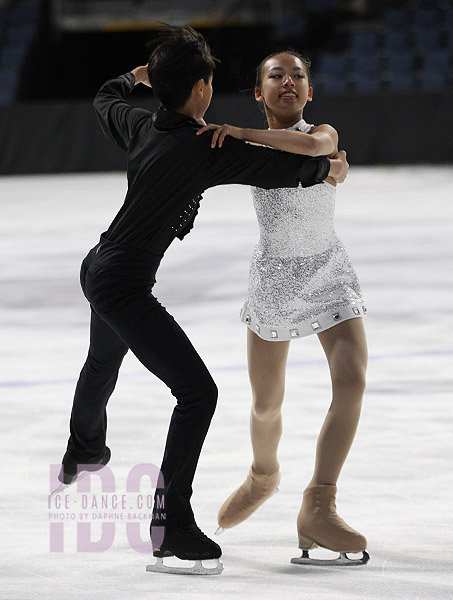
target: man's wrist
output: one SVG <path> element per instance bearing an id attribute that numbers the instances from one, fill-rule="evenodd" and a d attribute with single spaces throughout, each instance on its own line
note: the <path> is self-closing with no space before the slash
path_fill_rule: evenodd
<path id="1" fill-rule="evenodd" d="M 326 157 L 323 156 L 319 157 L 304 157 L 302 169 L 300 173 L 300 178 L 299 180 L 303 187 L 309 187 L 323 182 L 330 173 L 330 161 Z"/>

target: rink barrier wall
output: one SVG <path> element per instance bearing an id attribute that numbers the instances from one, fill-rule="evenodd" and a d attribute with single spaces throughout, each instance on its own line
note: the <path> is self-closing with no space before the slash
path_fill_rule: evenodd
<path id="1" fill-rule="evenodd" d="M 346 149 L 350 165 L 433 163 L 453 163 L 453 122 L 451 115 L 453 97 L 452 93 L 391 94 L 315 97 L 304 113 L 307 122 L 319 123 L 328 122 L 340 132 L 340 147 Z M 124 170 L 126 166 L 125 154 L 103 136 L 90 101 L 49 103 L 27 103 L 0 107 L 0 137 L 2 144 L 0 155 L 0 175 Z M 261 128 L 265 127 L 265 117 L 248 91 L 247 94 L 220 94 L 214 98 L 207 115 L 209 122 Z M 156 99 L 137 96 L 133 100 L 134 104 L 155 111 L 158 105 Z"/>

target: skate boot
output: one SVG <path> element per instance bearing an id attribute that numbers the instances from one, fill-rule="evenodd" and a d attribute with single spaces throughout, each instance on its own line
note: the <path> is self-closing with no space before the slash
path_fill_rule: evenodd
<path id="1" fill-rule="evenodd" d="M 103 457 L 95 462 L 82 463 L 75 460 L 67 451 L 62 460 L 62 464 L 58 479 L 61 483 L 50 495 L 51 497 L 59 493 L 72 484 L 87 474 L 87 473 L 99 470 L 109 462 L 111 457 L 111 450 L 106 446 L 105 448 Z"/>
<path id="2" fill-rule="evenodd" d="M 277 491 L 281 476 L 279 470 L 270 475 L 256 473 L 252 466 L 245 482 L 229 496 L 220 509 L 218 515 L 218 520 L 219 528 L 216 533 L 221 533 L 222 529 L 230 528 L 240 523 L 246 519 L 270 497 Z"/>
<path id="3" fill-rule="evenodd" d="M 367 542 L 365 537 L 353 529 L 337 514 L 335 500 L 337 488 L 333 485 L 320 485 L 307 488 L 304 492 L 303 503 L 297 519 L 297 528 L 299 540 L 299 547 L 303 552 L 302 557 L 290 560 L 293 564 L 353 565 L 366 564 L 370 558 L 366 550 Z M 308 550 L 320 546 L 340 553 L 340 558 L 332 560 L 325 560 L 313 559 L 309 557 Z M 362 559 L 349 559 L 346 554 L 362 552 Z"/>
<path id="4" fill-rule="evenodd" d="M 211 575 L 220 574 L 223 570 L 223 564 L 219 559 L 222 553 L 220 546 L 208 538 L 198 527 L 195 522 L 189 525 L 170 527 L 165 527 L 163 539 L 159 546 L 155 548 L 153 543 L 153 554 L 157 559 L 156 564 L 146 566 L 146 571 L 153 572 L 179 574 Z M 163 563 L 163 557 L 175 556 L 180 559 L 186 561 L 195 561 L 194 567 L 176 567 L 168 566 Z M 151 528 L 151 539 L 157 539 L 162 533 L 162 526 L 152 527 Z M 216 559 L 216 566 L 212 568 L 203 567 L 201 560 Z M 156 533 L 153 537 L 154 530 Z"/>

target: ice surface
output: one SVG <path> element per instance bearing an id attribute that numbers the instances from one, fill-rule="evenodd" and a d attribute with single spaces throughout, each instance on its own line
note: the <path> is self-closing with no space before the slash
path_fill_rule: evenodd
<path id="1" fill-rule="evenodd" d="M 126 534 L 126 517 L 130 507 L 114 511 L 114 534 L 109 548 L 101 552 L 78 552 L 77 518 L 58 521 L 64 532 L 63 552 L 50 552 L 50 514 L 97 513 L 92 507 L 82 511 L 82 493 L 72 486 L 62 494 L 69 508 L 48 509 L 49 465 L 60 461 L 65 448 L 74 385 L 86 355 L 89 311 L 78 284 L 79 263 L 121 206 L 126 184 L 124 174 L 6 177 L 0 179 L 0 339 L 1 451 L 0 598 L 10 600 L 49 599 L 142 599 L 259 598 L 452 600 L 453 596 L 452 523 L 453 319 L 453 170 L 449 167 L 419 167 L 409 168 L 352 168 L 347 182 L 337 190 L 337 229 L 358 271 L 369 312 L 366 321 L 370 352 L 367 394 L 358 435 L 339 482 L 338 508 L 341 515 L 368 537 L 371 560 L 367 566 L 353 569 L 299 567 L 288 562 L 299 554 L 295 523 L 303 490 L 311 476 L 317 434 L 331 399 L 327 365 L 316 336 L 292 342 L 284 410 L 284 430 L 279 454 L 282 470 L 281 490 L 245 523 L 220 535 L 225 569 L 221 576 L 204 578 L 146 573 L 151 556 L 132 548 Z M 211 370 L 220 390 L 218 408 L 202 453 L 194 485 L 193 505 L 199 526 L 210 535 L 216 530 L 216 512 L 228 494 L 246 477 L 251 458 L 248 425 L 250 398 L 245 352 L 245 327 L 237 317 L 246 291 L 249 256 L 259 234 L 248 189 L 230 185 L 206 192 L 194 231 L 182 242 L 174 242 L 159 270 L 155 294 L 180 323 Z M 144 462 L 159 465 L 174 397 L 129 354 L 109 406 L 108 443 L 112 450 L 111 468 L 118 496 L 125 494 L 128 475 L 133 466 Z M 94 475 L 91 498 L 101 498 L 100 480 Z M 91 540 L 101 540 L 100 520 L 93 522 Z M 143 519 L 140 529 L 146 551 L 148 521 Z M 151 484 L 143 479 L 143 494 L 151 493 Z"/>

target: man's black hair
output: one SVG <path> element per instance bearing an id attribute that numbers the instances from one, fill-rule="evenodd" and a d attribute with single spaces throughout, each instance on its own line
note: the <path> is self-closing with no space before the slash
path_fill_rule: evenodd
<path id="1" fill-rule="evenodd" d="M 147 45 L 153 47 L 148 66 L 148 77 L 154 92 L 167 110 L 174 110 L 182 107 L 190 97 L 192 89 L 197 80 L 203 79 L 207 85 L 218 60 L 211 53 L 209 46 L 203 36 L 190 27 L 180 27 L 163 24 L 156 39 Z"/>

